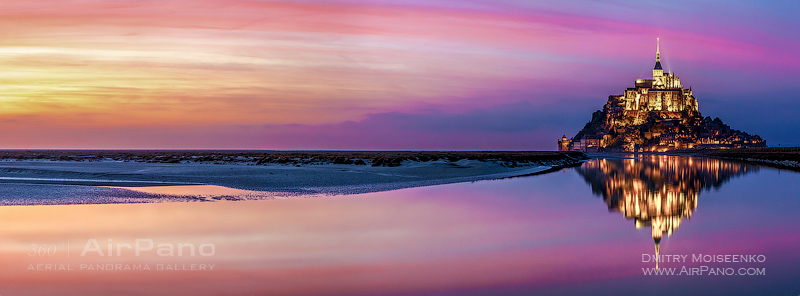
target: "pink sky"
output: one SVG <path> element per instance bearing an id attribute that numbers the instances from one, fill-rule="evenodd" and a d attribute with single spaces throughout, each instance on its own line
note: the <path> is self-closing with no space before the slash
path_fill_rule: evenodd
<path id="1" fill-rule="evenodd" d="M 246 1 L 242 0 L 148 1 L 9 1 L 0 4 L 0 148 L 224 148 L 279 149 L 555 149 L 555 136 L 575 133 L 610 94 L 619 93 L 650 72 L 654 57 L 655 37 L 661 37 L 664 65 L 694 87 L 703 115 L 718 116 L 734 127 L 762 135 L 772 144 L 798 138 L 792 132 L 776 131 L 775 124 L 800 128 L 794 114 L 778 111 L 770 123 L 750 119 L 753 107 L 772 110 L 795 106 L 798 74 L 800 39 L 790 37 L 800 25 L 787 11 L 797 8 L 744 3 L 719 7 L 676 2 L 672 7 L 620 2 L 599 6 L 590 2 L 530 4 L 524 1 L 356 1 Z M 768 97 L 752 99 L 766 90 Z"/>

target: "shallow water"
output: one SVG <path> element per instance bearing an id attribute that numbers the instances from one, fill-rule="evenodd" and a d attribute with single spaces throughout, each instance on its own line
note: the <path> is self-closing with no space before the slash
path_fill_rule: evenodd
<path id="1" fill-rule="evenodd" d="M 354 195 L 300 199 L 172 203 L 30 206 L 0 207 L 0 261 L 0 295 L 103 295 L 110 294 L 287 295 L 461 294 L 580 295 L 603 293 L 665 295 L 797 294 L 800 289 L 800 255 L 797 251 L 800 199 L 800 173 L 716 160 L 667 156 L 647 156 L 635 159 L 595 159 L 578 167 L 538 176 L 442 185 Z M 708 255 L 743 255 L 753 262 L 707 262 Z M 657 273 L 674 268 L 675 275 L 644 275 L 656 269 L 655 248 L 662 255 Z M 47 193 L 57 195 L 61 188 L 49 188 Z M 672 260 L 686 255 L 686 262 Z M 723 275 L 708 273 L 712 268 Z"/>

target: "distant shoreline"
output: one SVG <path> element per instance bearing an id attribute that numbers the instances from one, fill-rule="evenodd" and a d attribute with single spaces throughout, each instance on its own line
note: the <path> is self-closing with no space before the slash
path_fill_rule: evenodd
<path id="1" fill-rule="evenodd" d="M 800 171 L 800 147 L 760 147 L 758 148 L 744 148 L 716 150 L 704 150 L 695 154 L 698 156 L 709 157 L 713 158 L 740 161 L 781 168 L 796 171 Z"/>
<path id="2" fill-rule="evenodd" d="M 712 149 L 695 149 L 677 150 L 662 152 L 614 152 L 606 153 L 602 152 L 596 153 L 587 153 L 589 157 L 617 155 L 662 155 L 703 157 L 727 160 L 761 165 L 795 171 L 800 171 L 800 147 L 754 147 L 752 148 Z"/>
<path id="3" fill-rule="evenodd" d="M 463 159 L 485 161 L 494 161 L 510 167 L 532 163 L 573 159 L 575 160 L 586 159 L 586 155 L 580 152 L 530 151 L 355 151 L 321 150 L 317 151 L 293 150 L 282 151 L 268 150 L 37 150 L 0 150 L 0 160 L 39 160 L 62 161 L 114 161 L 160 163 L 201 163 L 224 164 L 253 164 L 257 165 L 270 164 L 298 165 L 317 164 L 348 164 L 392 167 L 401 165 L 405 161 L 418 161 L 422 162 L 444 160 L 451 162 L 456 162 Z"/>

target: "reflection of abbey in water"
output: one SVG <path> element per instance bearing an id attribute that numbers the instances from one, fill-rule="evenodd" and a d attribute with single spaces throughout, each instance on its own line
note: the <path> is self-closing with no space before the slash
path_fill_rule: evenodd
<path id="1" fill-rule="evenodd" d="M 651 227 L 657 255 L 660 241 L 664 233 L 669 235 L 678 228 L 684 218 L 690 219 L 697 206 L 697 201 L 700 191 L 719 187 L 733 177 L 756 171 L 758 167 L 712 159 L 657 155 L 648 155 L 638 159 L 596 159 L 586 162 L 576 170 L 591 185 L 593 193 L 603 197 L 610 211 L 618 211 L 628 219 L 634 219 L 636 228 Z"/>

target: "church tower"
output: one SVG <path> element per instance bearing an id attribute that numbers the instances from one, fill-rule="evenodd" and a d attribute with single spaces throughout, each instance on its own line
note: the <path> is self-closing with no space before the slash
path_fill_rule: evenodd
<path id="1" fill-rule="evenodd" d="M 659 38 L 657 38 L 657 43 L 656 62 L 653 71 L 654 88 L 657 84 L 658 86 L 662 86 L 664 85 L 663 80 L 663 70 L 662 66 L 660 62 L 660 49 Z"/>

